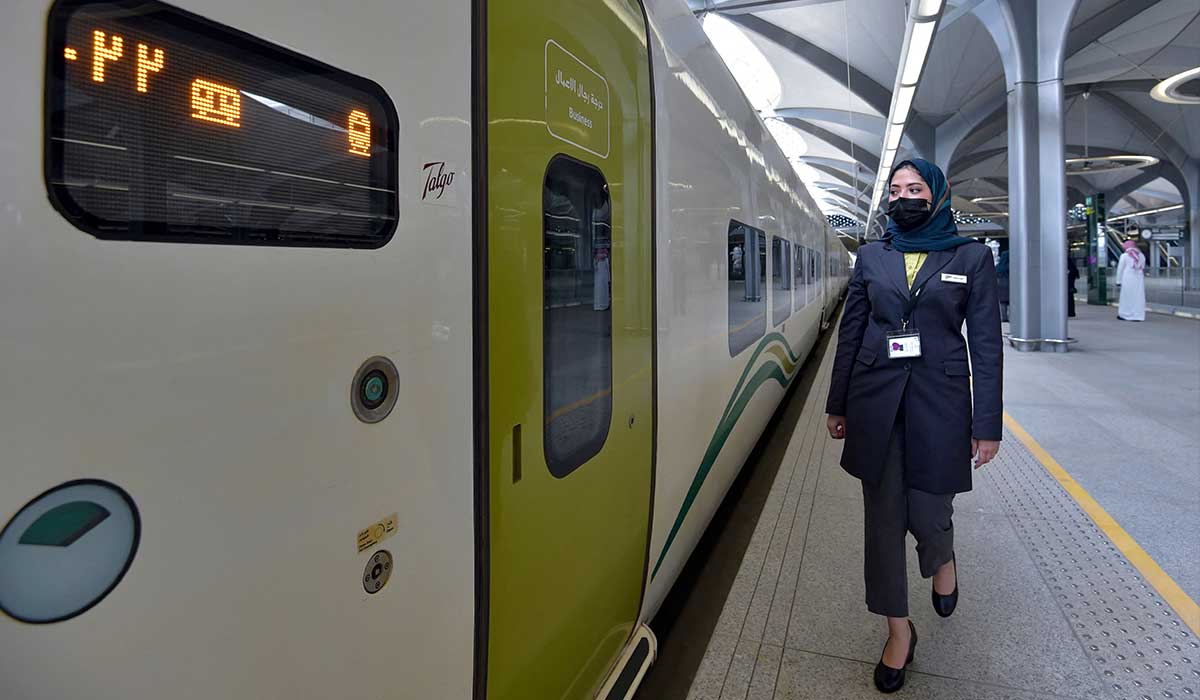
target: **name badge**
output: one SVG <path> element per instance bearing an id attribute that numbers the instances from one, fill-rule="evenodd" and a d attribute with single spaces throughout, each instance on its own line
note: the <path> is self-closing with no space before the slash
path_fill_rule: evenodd
<path id="1" fill-rule="evenodd" d="M 921 346 L 919 332 L 915 329 L 888 332 L 886 338 L 888 357 L 892 359 L 921 357 Z"/>
<path id="2" fill-rule="evenodd" d="M 966 284 L 968 280 L 965 275 L 961 275 L 945 273 L 941 273 L 941 281 L 944 282 L 962 284 Z"/>

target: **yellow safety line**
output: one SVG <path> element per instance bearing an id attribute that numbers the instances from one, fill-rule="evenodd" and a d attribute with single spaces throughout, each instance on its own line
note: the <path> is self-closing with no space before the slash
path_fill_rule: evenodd
<path id="1" fill-rule="evenodd" d="M 1200 635 L 1200 608 L 1135 540 L 1115 521 L 1085 489 L 1068 474 L 1056 460 L 1029 435 L 1011 415 L 1005 412 L 1004 421 L 1009 430 L 1018 438 L 1116 546 L 1177 613 L 1194 633 Z"/>

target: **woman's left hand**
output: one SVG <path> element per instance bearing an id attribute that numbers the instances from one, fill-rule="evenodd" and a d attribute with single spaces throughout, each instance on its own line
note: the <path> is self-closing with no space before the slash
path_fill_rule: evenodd
<path id="1" fill-rule="evenodd" d="M 974 466 L 975 470 L 980 468 L 989 462 L 995 457 L 999 450 L 1000 442 L 992 440 L 983 440 L 971 439 L 972 457 L 977 458 Z"/>

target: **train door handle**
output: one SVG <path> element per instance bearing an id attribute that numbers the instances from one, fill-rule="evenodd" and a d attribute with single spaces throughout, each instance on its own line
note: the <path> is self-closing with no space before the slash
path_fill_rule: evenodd
<path id="1" fill-rule="evenodd" d="M 521 440 L 522 428 L 520 424 L 513 426 L 512 441 L 513 444 L 512 449 L 513 460 L 512 471 L 512 483 L 516 484 L 522 479 L 522 457 Z"/>

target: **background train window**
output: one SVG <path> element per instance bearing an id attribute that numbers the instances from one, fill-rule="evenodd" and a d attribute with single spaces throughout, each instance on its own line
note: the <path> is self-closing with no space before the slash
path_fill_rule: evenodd
<path id="1" fill-rule="evenodd" d="M 606 181 L 600 170 L 560 155 L 550 163 L 545 178 L 543 194 L 544 266 L 543 292 L 544 452 L 550 472 L 561 479 L 599 453 L 608 435 L 612 415 L 611 202 Z"/>
<path id="2" fill-rule="evenodd" d="M 793 286 L 794 308 L 798 310 L 804 307 L 806 303 L 804 284 L 804 272 L 803 255 L 804 247 L 798 243 L 794 246 L 793 257 Z"/>
<path id="3" fill-rule="evenodd" d="M 790 316 L 791 304 L 790 242 L 778 237 L 772 237 L 772 282 L 773 296 L 772 305 L 773 309 L 772 320 L 775 325 L 783 323 Z"/>
<path id="4" fill-rule="evenodd" d="M 735 356 L 764 336 L 766 329 L 766 300 L 764 291 L 766 270 L 766 240 L 765 233 L 731 220 L 728 231 L 729 281 L 728 294 L 728 314 L 729 348 L 731 356 Z"/>
<path id="5" fill-rule="evenodd" d="M 806 246 L 801 246 L 801 283 L 803 287 L 805 298 L 805 304 L 811 303 L 814 297 L 811 291 L 810 258 L 810 249 Z"/>
<path id="6" fill-rule="evenodd" d="M 74 225 L 101 239 L 229 244 L 376 248 L 386 243 L 397 225 L 397 120 L 393 105 L 379 85 L 152 0 L 100 2 L 61 0 L 51 9 L 47 78 L 46 180 L 51 200 Z"/>
<path id="7" fill-rule="evenodd" d="M 808 284 L 804 286 L 808 288 L 809 300 L 816 299 L 817 295 L 817 251 L 810 249 L 805 251 L 809 259 L 808 271 L 809 277 Z"/>

